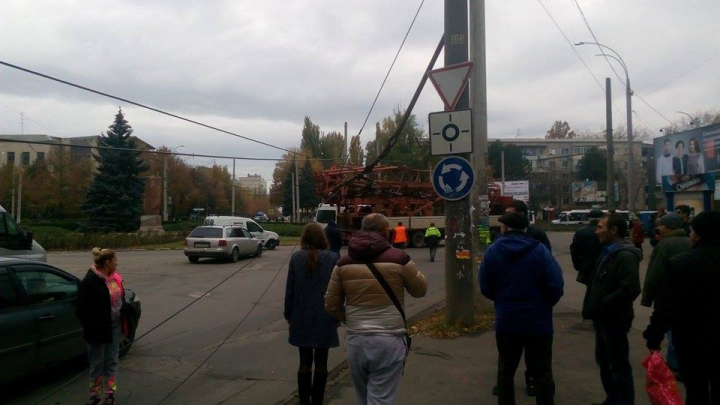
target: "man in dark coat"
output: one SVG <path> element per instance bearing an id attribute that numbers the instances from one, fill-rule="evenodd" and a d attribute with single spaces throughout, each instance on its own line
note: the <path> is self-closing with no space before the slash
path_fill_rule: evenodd
<path id="1" fill-rule="evenodd" d="M 570 247 L 572 262 L 575 269 L 578 272 L 577 281 L 583 284 L 587 285 L 591 277 L 596 262 L 602 251 L 602 246 L 596 234 L 597 225 L 600 218 L 604 215 L 602 211 L 595 209 L 589 213 L 590 223 L 585 227 L 577 231 L 573 237 L 573 241 Z"/>
<path id="2" fill-rule="evenodd" d="M 593 320 L 596 338 L 595 357 L 600 370 L 601 381 L 607 397 L 603 404 L 618 404 L 623 405 L 634 404 L 634 390 L 632 370 L 629 360 L 629 348 L 627 336 L 634 317 L 633 302 L 640 294 L 639 266 L 641 253 L 627 239 L 627 222 L 620 214 L 610 214 L 602 217 L 597 225 L 596 234 L 604 247 L 588 286 L 584 300 L 582 312 L 583 318 Z"/>
<path id="3" fill-rule="evenodd" d="M 552 251 L 551 245 L 549 239 L 544 231 L 535 227 L 529 224 L 526 232 L 530 237 L 538 241 L 547 247 L 548 250 Z M 511 213 L 515 212 L 520 214 L 524 216 L 529 220 L 528 208 L 525 202 L 521 200 L 513 200 L 511 204 L 506 208 L 506 213 Z"/>
<path id="4" fill-rule="evenodd" d="M 666 332 L 671 329 L 681 374 L 686 388 L 686 405 L 704 405 L 720 403 L 720 355 L 717 349 L 718 337 L 720 333 L 720 306 L 717 297 L 720 280 L 720 212 L 714 211 L 707 211 L 699 214 L 692 220 L 690 238 L 693 247 L 688 251 L 670 258 L 666 279 L 662 284 L 656 300 L 650 323 L 643 335 L 647 342 L 647 346 L 651 351 L 660 350 L 660 345 Z"/>
<path id="5" fill-rule="evenodd" d="M 688 155 L 684 153 L 685 147 L 684 141 L 680 140 L 676 142 L 675 147 L 676 156 L 672 159 L 673 169 L 673 173 L 677 175 L 683 174 L 687 174 Z"/>
<path id="6" fill-rule="evenodd" d="M 564 284 L 560 267 L 548 249 L 525 233 L 528 223 L 527 218 L 517 213 L 509 213 L 500 217 L 502 236 L 488 248 L 484 259 L 480 267 L 479 282 L 483 294 L 495 302 L 496 324 L 496 338 L 499 357 L 498 378 L 499 404 L 515 404 L 514 376 L 524 350 L 528 372 L 533 376 L 538 404 L 550 405 L 554 403 L 554 384 L 552 374 L 552 344 L 553 338 L 552 309 L 562 296 Z"/>
<path id="7" fill-rule="evenodd" d="M 342 235 L 340 231 L 337 227 L 335 222 L 331 220 L 327 225 L 325 229 L 326 236 L 328 240 L 329 250 L 340 256 L 340 251 L 342 247 Z"/>
<path id="8" fill-rule="evenodd" d="M 538 241 L 546 247 L 552 253 L 552 249 L 549 239 L 544 231 L 532 226 L 528 224 L 525 233 L 531 238 Z M 528 208 L 525 202 L 521 200 L 513 200 L 509 206 L 505 210 L 506 213 L 517 213 L 529 220 Z M 529 396 L 535 396 L 535 388 L 533 378 L 529 371 L 525 371 L 526 387 L 526 391 Z M 498 396 L 498 386 L 493 387 L 493 394 Z M 526 360 L 526 370 L 528 367 L 526 358 Z"/>

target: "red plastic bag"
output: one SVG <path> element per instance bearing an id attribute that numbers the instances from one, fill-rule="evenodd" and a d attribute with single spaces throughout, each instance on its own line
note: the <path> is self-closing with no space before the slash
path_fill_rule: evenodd
<path id="1" fill-rule="evenodd" d="M 683 405 L 683 403 L 676 382 L 675 378 L 659 351 L 653 351 L 642 363 L 647 372 L 646 390 L 652 405 Z"/>

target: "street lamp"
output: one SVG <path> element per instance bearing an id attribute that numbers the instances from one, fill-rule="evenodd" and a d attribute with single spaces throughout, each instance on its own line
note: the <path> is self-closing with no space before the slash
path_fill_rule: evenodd
<path id="1" fill-rule="evenodd" d="M 689 122 L 690 126 L 694 126 L 698 124 L 699 124 L 699 119 L 694 118 L 694 117 L 687 113 L 682 111 L 676 111 L 676 113 L 683 114 L 687 116 L 690 120 Z"/>
<path id="2" fill-rule="evenodd" d="M 184 147 L 184 145 L 180 145 L 170 149 L 164 154 L 163 183 L 163 221 L 168 221 L 168 176 L 167 172 L 168 162 L 168 156 L 172 154 L 172 152 L 180 148 Z"/>
<path id="3" fill-rule="evenodd" d="M 628 211 L 634 212 L 635 208 L 635 200 L 633 197 L 633 174 L 634 170 L 633 147 L 632 107 L 632 99 L 633 92 L 631 88 L 629 77 L 626 64 L 619 54 L 611 48 L 605 45 L 595 42 L 580 42 L 575 44 L 576 46 L 587 45 L 596 45 L 603 49 L 607 49 L 614 54 L 614 56 L 603 53 L 595 56 L 603 56 L 612 58 L 621 64 L 626 76 L 626 94 L 627 116 L 628 159 L 628 164 L 627 168 L 628 172 L 628 176 L 627 180 L 628 186 Z"/>

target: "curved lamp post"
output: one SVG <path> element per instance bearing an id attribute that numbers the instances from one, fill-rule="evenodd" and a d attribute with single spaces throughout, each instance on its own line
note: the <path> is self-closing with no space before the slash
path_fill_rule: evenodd
<path id="1" fill-rule="evenodd" d="M 595 56 L 603 56 L 612 58 L 621 64 L 626 76 L 626 95 L 627 117 L 628 163 L 627 167 L 628 175 L 627 179 L 628 189 L 628 211 L 633 212 L 635 211 L 635 199 L 633 196 L 634 183 L 633 178 L 634 167 L 633 150 L 633 138 L 632 115 L 632 99 L 633 92 L 631 88 L 627 67 L 625 62 L 617 52 L 608 46 L 595 42 L 580 42 L 575 44 L 576 46 L 587 45 L 596 45 L 613 53 L 615 55 L 611 55 L 603 53 Z"/>
<path id="2" fill-rule="evenodd" d="M 694 117 L 687 113 L 682 111 L 676 111 L 676 113 L 683 114 L 687 116 L 690 120 L 689 122 L 690 126 L 695 126 L 699 124 L 699 119 L 694 118 Z"/>

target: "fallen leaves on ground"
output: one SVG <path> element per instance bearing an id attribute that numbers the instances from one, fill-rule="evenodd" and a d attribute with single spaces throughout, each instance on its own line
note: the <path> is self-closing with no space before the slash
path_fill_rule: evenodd
<path id="1" fill-rule="evenodd" d="M 468 326 L 464 326 L 456 324 L 452 325 L 446 322 L 446 316 L 445 307 L 436 311 L 430 315 L 413 323 L 409 328 L 410 334 L 415 335 L 425 336 L 436 339 L 451 339 L 465 334 L 492 329 L 494 321 L 494 314 L 490 313 L 476 313 L 473 324 Z"/>

